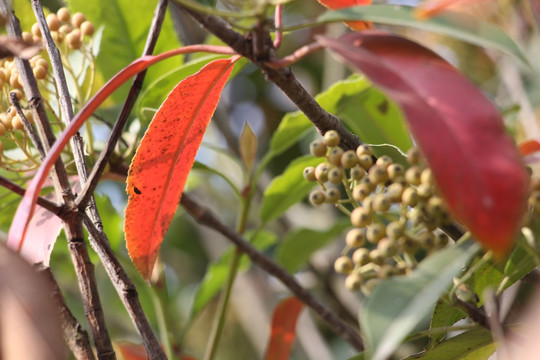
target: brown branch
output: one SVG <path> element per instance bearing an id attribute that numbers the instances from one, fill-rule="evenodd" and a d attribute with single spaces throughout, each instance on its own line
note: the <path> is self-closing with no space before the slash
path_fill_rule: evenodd
<path id="1" fill-rule="evenodd" d="M 193 217 L 200 224 L 209 227 L 223 235 L 236 245 L 238 249 L 244 253 L 258 266 L 281 281 L 298 299 L 302 301 L 324 320 L 332 330 L 341 336 L 348 342 L 358 351 L 362 351 L 364 347 L 362 340 L 358 333 L 324 305 L 320 302 L 298 283 L 294 277 L 255 248 L 238 234 L 218 220 L 209 209 L 202 206 L 192 199 L 189 195 L 184 193 L 181 199 L 181 204 Z"/>
<path id="2" fill-rule="evenodd" d="M 24 125 L 25 129 L 29 136 L 32 143 L 37 150 L 43 160 L 45 157 L 45 152 L 42 144 L 39 139 L 37 134 L 25 115 L 20 105 L 19 100 L 16 93 L 12 91 L 9 94 L 9 98 L 12 105 L 16 110 L 17 113 L 21 119 Z"/>
<path id="3" fill-rule="evenodd" d="M 64 210 L 62 206 L 56 203 L 42 197 L 38 197 L 37 204 L 53 213 L 54 215 L 60 216 Z M 6 178 L 0 175 L 0 186 L 2 186 L 10 191 L 19 195 L 23 197 L 26 191 L 27 190 L 22 187 Z"/>
<path id="4" fill-rule="evenodd" d="M 300 83 L 295 77 L 290 69 L 273 69 L 265 62 L 275 60 L 272 55 L 274 50 L 268 33 L 266 33 L 267 39 L 260 39 L 261 33 L 257 31 L 252 34 L 257 40 L 256 44 L 252 44 L 251 40 L 232 30 L 221 20 L 215 16 L 202 14 L 187 8 L 175 1 L 180 6 L 196 20 L 205 29 L 219 38 L 233 49 L 239 54 L 247 58 L 260 68 L 265 75 L 267 79 L 277 85 L 289 98 L 308 118 L 322 135 L 331 129 L 337 131 L 341 138 L 340 146 L 346 149 L 355 149 L 362 143 L 357 136 L 349 132 L 340 122 L 336 117 L 330 114 L 320 107 L 313 97 Z M 261 42 L 265 42 L 267 52 L 266 55 L 258 52 L 256 57 L 253 48 L 260 46 Z"/>
<path id="5" fill-rule="evenodd" d="M 62 325 L 64 339 L 70 349 L 77 360 L 91 360 L 95 359 L 88 336 L 88 334 L 73 315 L 67 306 L 65 300 L 49 267 L 41 267 L 37 270 L 44 274 L 49 284 L 51 291 L 51 296 L 56 306 L 59 310 L 60 318 Z"/>

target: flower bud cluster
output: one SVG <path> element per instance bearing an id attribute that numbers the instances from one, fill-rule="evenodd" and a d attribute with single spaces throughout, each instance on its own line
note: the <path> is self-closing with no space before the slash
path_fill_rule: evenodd
<path id="1" fill-rule="evenodd" d="M 417 148 L 410 149 L 407 154 L 407 166 L 393 161 L 388 155 L 374 159 L 372 148 L 368 145 L 361 145 L 355 151 L 339 149 L 339 137 L 336 131 L 328 131 L 322 140 L 315 140 L 310 145 L 310 152 L 317 157 L 325 157 L 326 161 L 317 166 L 304 169 L 304 176 L 307 181 L 316 182 L 321 186 L 308 196 L 312 205 L 333 204 L 350 216 L 352 227 L 346 235 L 346 244 L 341 255 L 334 263 L 335 272 L 346 275 L 345 284 L 350 291 L 361 290 L 368 295 L 380 280 L 393 276 L 405 274 L 415 267 L 417 258 L 425 256 L 445 246 L 449 240 L 448 236 L 436 229 L 450 221 L 443 199 L 437 194 L 431 170 L 424 165 L 420 152 Z"/>

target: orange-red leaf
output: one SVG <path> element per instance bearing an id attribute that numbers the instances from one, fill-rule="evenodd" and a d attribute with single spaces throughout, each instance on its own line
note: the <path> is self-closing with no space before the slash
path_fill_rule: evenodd
<path id="1" fill-rule="evenodd" d="M 185 79 L 174 88 L 155 115 L 139 147 L 130 167 L 127 182 L 128 203 L 125 213 L 125 234 L 129 253 L 135 266 L 145 279 L 149 279 L 163 239 L 178 205 L 185 184 L 204 134 L 217 105 L 223 88 L 233 68 L 235 59 L 218 59 L 208 64 L 197 73 Z"/>
<path id="2" fill-rule="evenodd" d="M 525 210 L 528 179 L 520 154 L 512 139 L 506 134 L 500 114 L 493 104 L 472 84 L 453 67 L 433 52 L 412 41 L 390 34 L 379 32 L 348 33 L 338 40 L 320 37 L 319 41 L 368 77 L 403 108 L 411 131 L 429 163 L 440 191 L 453 215 L 468 227 L 474 237 L 501 257 L 511 245 L 518 229 Z"/>
<path id="3" fill-rule="evenodd" d="M 330 9 L 335 10 L 355 6 L 363 6 L 371 4 L 372 0 L 318 0 L 321 4 Z M 360 31 L 361 30 L 369 29 L 373 28 L 372 22 L 356 21 L 348 21 L 344 23 L 352 29 Z"/>
<path id="4" fill-rule="evenodd" d="M 519 145 L 520 153 L 524 156 L 530 155 L 536 152 L 540 151 L 540 142 L 537 140 L 527 140 Z"/>
<path id="5" fill-rule="evenodd" d="M 292 346 L 296 336 L 296 323 L 299 315 L 303 307 L 303 303 L 295 297 L 291 297 L 284 300 L 278 305 L 274 311 L 272 322 L 271 335 L 268 346 L 266 351 L 265 360 L 285 360 L 289 359 Z"/>
<path id="6" fill-rule="evenodd" d="M 415 16 L 421 19 L 425 19 L 431 17 L 436 16 L 443 12 L 450 10 L 464 9 L 476 3 L 485 2 L 489 0 L 431 0 L 425 2 L 418 6 L 415 12 Z"/>

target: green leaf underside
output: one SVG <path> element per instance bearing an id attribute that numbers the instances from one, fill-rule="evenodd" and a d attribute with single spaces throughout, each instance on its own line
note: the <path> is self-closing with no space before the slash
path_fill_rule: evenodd
<path id="1" fill-rule="evenodd" d="M 413 7 L 377 4 L 379 5 L 359 6 L 338 10 L 328 11 L 318 18 L 318 22 L 329 22 L 359 20 L 390 25 L 407 26 L 446 35 L 477 45 L 498 50 L 514 56 L 527 65 L 528 60 L 513 40 L 502 30 L 494 24 L 463 14 L 448 13 L 425 20 L 420 20 L 415 17 Z"/>
<path id="2" fill-rule="evenodd" d="M 293 205 L 303 200 L 316 184 L 303 179 L 303 171 L 306 167 L 315 166 L 323 162 L 323 158 L 316 158 L 312 156 L 305 156 L 296 159 L 290 163 L 282 175 L 275 178 L 265 190 L 262 202 L 260 215 L 261 219 L 265 223 L 276 219 L 280 216 Z"/>
<path id="3" fill-rule="evenodd" d="M 305 228 L 298 229 L 289 233 L 281 242 L 276 251 L 276 261 L 291 273 L 298 271 L 301 267 L 305 265 L 312 254 L 333 240 L 345 230 L 351 226 L 350 220 L 344 219 L 334 223 L 331 227 L 324 231 L 317 231 Z"/>
<path id="4" fill-rule="evenodd" d="M 208 268 L 204 277 L 195 293 L 192 307 L 190 313 L 190 319 L 194 319 L 200 312 L 214 297 L 224 285 L 226 281 L 229 268 L 229 264 L 234 251 L 236 251 L 234 246 L 230 246 L 221 256 L 218 260 L 212 263 Z M 277 235 L 268 231 L 260 231 L 251 242 L 259 251 L 264 251 L 277 242 Z M 239 271 L 243 271 L 249 268 L 251 262 L 246 256 L 242 256 L 239 267 Z M 249 239 L 249 233 L 245 236 Z"/>
<path id="5" fill-rule="evenodd" d="M 468 316 L 463 311 L 456 307 L 451 305 L 447 302 L 441 299 L 440 298 L 437 302 L 431 318 L 430 329 L 437 328 L 452 326 L 458 321 Z M 441 341 L 446 337 L 446 333 L 435 333 L 430 335 L 430 339 L 429 348 L 431 348 Z"/>
<path id="6" fill-rule="evenodd" d="M 481 328 L 470 330 L 451 338 L 432 349 L 408 357 L 403 360 L 423 359 L 424 360 L 463 360 L 467 359 L 474 360 L 486 360 L 492 355 L 496 348 L 489 330 Z"/>
<path id="7" fill-rule="evenodd" d="M 368 351 L 372 353 L 372 360 L 383 360 L 392 354 L 402 341 L 426 315 L 430 313 L 440 295 L 447 290 L 452 280 L 462 269 L 479 248 L 478 244 L 468 241 L 458 245 L 444 249 L 422 261 L 418 267 L 409 277 L 397 277 L 383 282 L 375 288 L 374 292 L 367 300 L 360 313 L 359 318 L 364 334 Z"/>

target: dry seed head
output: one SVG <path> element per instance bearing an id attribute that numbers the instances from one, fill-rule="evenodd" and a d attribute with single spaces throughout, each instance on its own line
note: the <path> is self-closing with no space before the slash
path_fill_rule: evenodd
<path id="1" fill-rule="evenodd" d="M 417 165 L 420 163 L 421 155 L 419 149 L 416 147 L 411 147 L 407 152 L 407 161 L 412 165 Z"/>
<path id="2" fill-rule="evenodd" d="M 334 167 L 330 169 L 328 173 L 328 179 L 331 183 L 336 184 L 340 184 L 342 181 L 344 176 L 343 171 L 340 167 Z"/>
<path id="3" fill-rule="evenodd" d="M 331 149 L 327 157 L 328 161 L 332 164 L 339 167 L 341 166 L 341 158 L 343 154 L 344 153 L 342 149 L 338 147 L 335 147 Z"/>
<path id="4" fill-rule="evenodd" d="M 374 211 L 381 212 L 385 212 L 389 210 L 391 205 L 390 201 L 385 194 L 378 194 L 376 195 L 375 195 L 371 204 L 371 206 Z"/>
<path id="5" fill-rule="evenodd" d="M 325 194 L 323 191 L 319 190 L 315 190 L 310 193 L 309 198 L 310 203 L 315 206 L 323 204 L 325 201 Z"/>
<path id="6" fill-rule="evenodd" d="M 369 225 L 366 230 L 366 239 L 371 243 L 375 244 L 385 237 L 385 227 L 383 224 L 379 223 L 374 223 L 370 225 Z"/>
<path id="7" fill-rule="evenodd" d="M 325 202 L 333 204 L 337 203 L 340 198 L 340 192 L 337 188 L 333 187 L 329 188 L 325 191 Z"/>
<path id="8" fill-rule="evenodd" d="M 350 257 L 346 256 L 342 256 L 338 258 L 337 258 L 334 263 L 334 268 L 336 272 L 336 273 L 343 274 L 350 274 L 352 271 L 353 267 L 353 263 Z"/>
<path id="9" fill-rule="evenodd" d="M 362 285 L 362 278 L 360 274 L 354 273 L 352 273 L 346 277 L 345 282 L 345 287 L 350 291 L 358 291 L 361 289 Z"/>
<path id="10" fill-rule="evenodd" d="M 82 25 L 82 23 L 86 21 L 86 19 L 85 15 L 79 12 L 77 13 L 75 13 L 72 17 L 71 22 L 73 26 L 73 27 L 78 28 Z"/>
<path id="11" fill-rule="evenodd" d="M 367 171 L 373 164 L 373 160 L 371 155 L 365 154 L 361 154 L 363 155 L 358 156 L 358 161 L 359 165 Z"/>
<path id="12" fill-rule="evenodd" d="M 358 146 L 356 150 L 357 157 L 359 158 L 363 155 L 367 155 L 371 157 L 373 154 L 372 148 L 368 145 L 367 144 L 363 144 L 359 146 Z"/>
<path id="13" fill-rule="evenodd" d="M 377 160 L 375 164 L 379 166 L 383 166 L 384 168 L 388 168 L 393 162 L 392 158 L 386 155 L 380 156 Z"/>
<path id="14" fill-rule="evenodd" d="M 327 147 L 326 146 L 322 140 L 315 140 L 310 143 L 310 152 L 313 156 L 318 157 L 323 157 L 325 156 L 327 151 Z"/>
<path id="15" fill-rule="evenodd" d="M 358 159 L 355 152 L 351 150 L 347 150 L 342 154 L 341 161 L 342 166 L 346 169 L 350 169 L 356 166 L 358 161 Z"/>
<path id="16" fill-rule="evenodd" d="M 388 174 L 385 166 L 381 165 L 374 165 L 369 169 L 368 176 L 371 183 L 376 184 L 384 184 L 388 179 Z"/>
<path id="17" fill-rule="evenodd" d="M 354 227 L 358 227 L 359 228 L 364 227 L 370 223 L 371 223 L 371 221 L 372 215 L 370 210 L 365 208 L 366 207 L 356 207 L 352 212 L 350 217 L 351 219 L 351 223 Z"/>
<path id="18" fill-rule="evenodd" d="M 363 168 L 358 165 L 357 165 L 350 169 L 350 178 L 353 180 L 360 180 L 365 177 L 366 173 L 366 172 Z"/>
<path id="19" fill-rule="evenodd" d="M 358 248 L 364 245 L 365 241 L 364 230 L 359 228 L 354 228 L 350 230 L 349 231 L 346 236 L 346 243 L 349 247 L 353 249 Z"/>
<path id="20" fill-rule="evenodd" d="M 306 167 L 303 171 L 303 173 L 304 179 L 308 181 L 313 182 L 317 181 L 315 174 L 315 167 Z"/>
<path id="21" fill-rule="evenodd" d="M 61 23 L 57 15 L 53 13 L 51 13 L 47 15 L 46 20 L 48 26 L 51 31 L 56 31 L 60 28 L 61 24 Z"/>
<path id="22" fill-rule="evenodd" d="M 330 164 L 326 163 L 320 163 L 315 169 L 315 174 L 316 178 L 320 183 L 324 183 L 328 181 L 328 173 L 330 169 Z"/>
<path id="23" fill-rule="evenodd" d="M 339 134 L 334 130 L 330 130 L 325 133 L 323 138 L 326 145 L 330 147 L 334 147 L 339 145 L 340 139 Z"/>
<path id="24" fill-rule="evenodd" d="M 421 173 L 420 169 L 416 166 L 411 166 L 405 173 L 405 179 L 408 184 L 413 185 L 420 185 L 421 181 Z"/>
<path id="25" fill-rule="evenodd" d="M 69 10 L 65 7 L 61 7 L 57 12 L 58 19 L 64 22 L 68 22 L 70 18 L 70 14 Z"/>
<path id="26" fill-rule="evenodd" d="M 368 264 L 370 260 L 369 254 L 369 250 L 366 248 L 360 248 L 356 250 L 355 250 L 352 256 L 353 261 L 356 266 L 362 266 Z"/>

